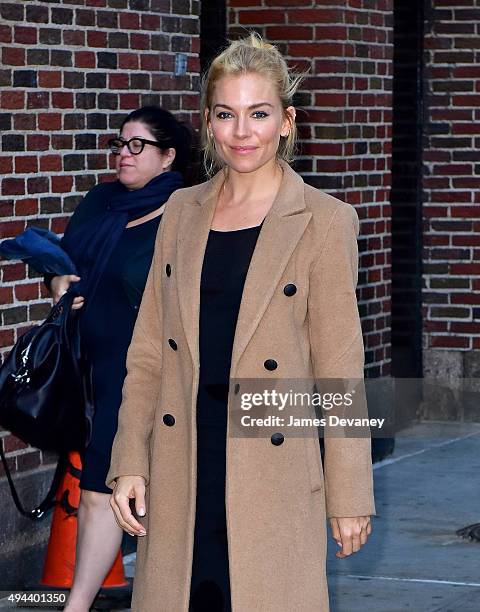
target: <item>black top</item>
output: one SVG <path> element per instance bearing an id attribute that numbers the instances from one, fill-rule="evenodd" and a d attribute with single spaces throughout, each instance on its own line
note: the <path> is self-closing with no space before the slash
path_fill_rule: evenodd
<path id="1" fill-rule="evenodd" d="M 225 489 L 227 410 L 228 389 L 232 350 L 236 326 L 245 280 L 261 227 L 256 227 L 224 232 L 211 230 L 207 241 L 202 270 L 200 292 L 200 332 L 199 337 L 200 359 L 200 376 L 197 403 L 197 485 L 195 530 L 191 585 L 190 612 L 231 612 L 228 554 L 228 545 L 225 508 Z"/>
<path id="2" fill-rule="evenodd" d="M 261 227 L 260 226 L 230 231 L 210 230 L 203 263 L 201 282 L 199 337 L 200 365 L 199 394 L 208 394 L 209 398 L 223 402 L 227 402 L 231 357 L 237 320 L 245 281 L 251 259 Z M 203 414 L 204 419 L 209 415 Z"/>

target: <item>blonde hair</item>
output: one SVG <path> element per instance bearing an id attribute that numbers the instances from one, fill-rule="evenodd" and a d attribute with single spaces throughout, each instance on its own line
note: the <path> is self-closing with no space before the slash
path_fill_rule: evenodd
<path id="1" fill-rule="evenodd" d="M 210 176 L 223 167 L 224 163 L 216 151 L 214 142 L 209 134 L 205 110 L 210 111 L 215 85 L 223 76 L 237 75 L 249 73 L 256 73 L 270 79 L 276 87 L 284 112 L 290 123 L 291 128 L 287 137 L 281 136 L 276 156 L 288 162 L 293 161 L 296 146 L 297 132 L 295 122 L 285 110 L 288 106 L 292 106 L 292 99 L 304 74 L 290 74 L 286 61 L 275 46 L 266 42 L 258 33 L 251 32 L 248 37 L 231 42 L 211 63 L 209 69 L 202 79 L 201 98 L 201 137 L 205 171 Z"/>

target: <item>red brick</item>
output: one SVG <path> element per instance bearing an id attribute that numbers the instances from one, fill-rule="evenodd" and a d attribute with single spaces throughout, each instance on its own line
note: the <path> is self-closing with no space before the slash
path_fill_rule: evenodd
<path id="1" fill-rule="evenodd" d="M 120 14 L 120 30 L 131 29 L 140 29 L 140 24 L 139 15 L 135 13 L 130 13 L 122 11 Z"/>
<path id="2" fill-rule="evenodd" d="M 158 53 L 150 55 L 142 54 L 140 57 L 140 69 L 148 71 L 158 71 L 160 67 L 160 57 Z M 127 79 L 128 81 L 128 76 Z"/>
<path id="3" fill-rule="evenodd" d="M 9 174 L 13 172 L 13 158 L 11 157 L 2 157 L 4 156 L 0 157 L 0 174 Z"/>
<path id="4" fill-rule="evenodd" d="M 25 229 L 25 225 L 24 221 L 17 220 L 15 221 L 8 221 L 2 222 L 2 234 L 4 238 L 14 237 L 21 233 Z M 5 277 L 4 280 L 8 280 Z"/>
<path id="5" fill-rule="evenodd" d="M 21 301 L 28 301 L 35 300 L 39 298 L 39 284 L 37 281 L 36 283 L 20 284 L 15 285 L 15 294 L 16 300 Z"/>
<path id="6" fill-rule="evenodd" d="M 130 48 L 133 49 L 146 50 L 150 48 L 150 39 L 148 35 L 137 33 L 132 33 L 130 36 Z"/>
<path id="7" fill-rule="evenodd" d="M 96 31 L 87 31 L 87 46 L 91 47 L 102 48 L 107 48 L 108 44 L 107 42 L 108 38 L 106 32 Z"/>
<path id="8" fill-rule="evenodd" d="M 10 282 L 24 279 L 26 272 L 26 268 L 25 264 L 21 263 L 16 263 L 12 264 L 2 264 L 2 282 Z M 22 232 L 25 227 L 22 227 L 18 233 Z"/>
<path id="9" fill-rule="evenodd" d="M 476 263 L 454 263 L 450 264 L 450 274 L 455 275 L 479 275 L 479 266 L 478 262 Z"/>
<path id="10" fill-rule="evenodd" d="M 29 173 L 38 172 L 38 161 L 37 157 L 33 156 L 17 156 L 15 159 L 15 173 Z"/>
<path id="11" fill-rule="evenodd" d="M 2 195 L 23 195 L 25 192 L 25 180 L 20 178 L 3 178 L 1 185 L 2 191 Z"/>
<path id="12" fill-rule="evenodd" d="M 17 199 L 15 203 L 15 216 L 29 216 L 38 214 L 38 200 L 34 198 L 30 198 L 26 199 L 20 200 Z"/>
<path id="13" fill-rule="evenodd" d="M 75 51 L 74 62 L 75 67 L 84 68 L 95 68 L 96 64 L 95 52 L 85 51 L 80 51 L 76 52 Z"/>
<path id="14" fill-rule="evenodd" d="M 12 330 L 0 330 L 0 347 L 9 347 L 13 346 L 14 342 L 14 331 Z M 1 301 L 2 304 L 6 304 L 11 303 L 11 299 L 10 301 Z"/>
<path id="15" fill-rule="evenodd" d="M 329 56 L 344 57 L 345 53 L 345 45 L 340 43 L 318 43 L 310 42 L 308 43 L 291 43 L 289 46 L 289 52 L 291 56 L 297 57 L 324 57 Z"/>
<path id="16" fill-rule="evenodd" d="M 273 24 L 278 23 L 286 23 L 286 11 L 273 10 L 257 10 L 253 11 L 245 10 L 238 13 L 239 17 L 240 23 L 245 25 L 252 24 L 252 25 L 259 24 L 265 24 L 269 23 Z M 291 12 L 289 12 L 289 17 L 291 21 L 290 16 Z"/>
<path id="17" fill-rule="evenodd" d="M 469 348 L 470 342 L 468 337 L 454 336 L 441 335 L 431 337 L 429 342 L 431 348 Z"/>
<path id="18" fill-rule="evenodd" d="M 65 218 L 57 218 L 52 220 L 51 229 L 54 232 L 58 234 L 63 234 L 68 223 L 69 219 L 68 217 L 63 217 Z"/>
<path id="19" fill-rule="evenodd" d="M 28 150 L 37 151 L 41 151 L 49 149 L 50 140 L 49 136 L 36 134 L 37 135 L 27 135 L 27 146 Z"/>
<path id="20" fill-rule="evenodd" d="M 3 25 L 0 25 L 0 42 L 5 43 L 11 43 L 12 41 L 12 31 L 11 27 Z"/>
<path id="21" fill-rule="evenodd" d="M 62 126 L 62 115 L 58 113 L 42 113 L 38 115 L 38 126 L 40 130 L 48 130 L 46 131 L 55 130 L 60 130 Z"/>
<path id="22" fill-rule="evenodd" d="M 18 450 L 24 449 L 28 447 L 28 445 L 18 438 L 11 434 L 3 438 L 3 444 L 4 452 L 9 453 Z"/>
<path id="23" fill-rule="evenodd" d="M 33 45 L 37 44 L 38 36 L 38 30 L 33 27 L 25 27 L 16 25 L 14 28 L 14 42 L 24 44 Z"/>
<path id="24" fill-rule="evenodd" d="M 127 110 L 132 110 L 139 106 L 140 102 L 140 98 L 139 94 L 120 94 L 120 108 Z"/>
<path id="25" fill-rule="evenodd" d="M 266 28 L 266 37 L 270 40 L 280 41 L 299 40 L 312 40 L 314 32 L 312 27 L 291 26 L 283 25 L 281 26 L 270 26 Z"/>
<path id="26" fill-rule="evenodd" d="M 67 92 L 52 92 L 52 106 L 55 108 L 73 108 L 73 93 Z"/>
<path id="27" fill-rule="evenodd" d="M 318 24 L 325 23 L 329 24 L 338 23 L 342 23 L 344 19 L 345 10 L 337 9 L 300 9 L 296 10 L 292 10 L 288 11 L 288 15 L 290 23 L 303 24 L 303 23 L 310 24 Z"/>
<path id="28" fill-rule="evenodd" d="M 11 287 L 4 287 L 0 286 L 0 304 L 2 305 L 9 304 L 13 302 L 13 288 Z M 4 346 L 6 345 L 1 345 Z"/>
<path id="29" fill-rule="evenodd" d="M 141 30 L 160 30 L 160 15 L 145 14 L 141 14 Z"/>
<path id="30" fill-rule="evenodd" d="M 139 69 L 139 55 L 131 53 L 122 53 L 118 55 L 118 65 L 119 69 Z"/>
<path id="31" fill-rule="evenodd" d="M 124 73 L 114 73 L 108 75 L 108 81 L 109 89 L 129 89 L 129 75 Z"/>
<path id="32" fill-rule="evenodd" d="M 51 191 L 54 193 L 70 193 L 73 185 L 73 178 L 70 176 L 55 176 L 51 178 L 52 182 L 52 186 Z"/>
<path id="33" fill-rule="evenodd" d="M 61 87 L 62 73 L 59 71 L 55 71 L 51 70 L 49 71 L 40 71 L 38 77 L 39 75 L 39 86 L 47 88 L 57 88 Z"/>
<path id="34" fill-rule="evenodd" d="M 469 218 L 476 217 L 480 218 L 480 206 L 452 206 L 451 211 L 451 217 L 465 217 Z"/>
<path id="35" fill-rule="evenodd" d="M 2 47 L 2 63 L 5 65 L 15 65 L 19 66 L 21 65 L 25 65 L 25 48 L 9 47 Z"/>
<path id="36" fill-rule="evenodd" d="M 480 293 L 460 293 L 456 292 L 451 295 L 451 302 L 454 304 L 480 304 Z M 477 264 L 479 271 L 480 273 L 480 265 Z"/>
<path id="37" fill-rule="evenodd" d="M 21 91 L 5 91 L 0 93 L 0 107 L 3 109 L 20 109 L 24 108 L 25 104 L 25 92 Z"/>
<path id="38" fill-rule="evenodd" d="M 463 333 L 480 335 L 480 323 L 470 322 L 452 322 L 450 326 L 450 331 L 453 333 Z"/>
<path id="39" fill-rule="evenodd" d="M 40 158 L 40 169 L 42 172 L 47 171 L 62 171 L 62 159 L 60 155 L 46 155 L 41 157 Z"/>
<path id="40" fill-rule="evenodd" d="M 469 107 L 476 106 L 480 106 L 480 100 L 478 96 L 474 95 L 453 95 L 451 103 L 455 106 L 465 106 Z"/>

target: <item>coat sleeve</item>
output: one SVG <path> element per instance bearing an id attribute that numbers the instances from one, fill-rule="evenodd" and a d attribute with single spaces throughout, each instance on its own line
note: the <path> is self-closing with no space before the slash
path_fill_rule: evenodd
<path id="1" fill-rule="evenodd" d="M 308 313 L 311 356 L 316 381 L 328 379 L 346 379 L 357 381 L 363 380 L 364 351 L 361 326 L 355 293 L 358 275 L 358 259 L 357 238 L 359 230 L 359 222 L 355 209 L 347 204 L 342 204 L 334 212 L 322 249 L 311 270 L 308 304 Z M 343 517 L 366 516 L 375 513 L 372 476 L 371 447 L 370 437 L 352 437 L 352 431 L 343 437 L 331 437 L 325 429 L 324 475 L 327 517 Z M 367 416 L 365 396 L 356 399 L 365 407 L 363 416 Z M 358 407 L 355 412 L 358 417 Z"/>
<path id="2" fill-rule="evenodd" d="M 119 412 L 118 428 L 113 444 L 110 468 L 106 480 L 107 487 L 113 488 L 117 477 L 124 475 L 138 475 L 144 477 L 148 485 L 149 479 L 149 448 L 159 390 L 160 372 L 162 365 L 162 303 L 157 297 L 161 292 L 161 247 L 165 224 L 163 217 L 157 237 L 153 258 L 126 361 L 127 375 L 124 382 L 122 403 Z"/>

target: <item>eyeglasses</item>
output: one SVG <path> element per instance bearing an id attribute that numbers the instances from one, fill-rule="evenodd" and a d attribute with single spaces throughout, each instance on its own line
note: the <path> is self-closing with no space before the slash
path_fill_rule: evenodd
<path id="1" fill-rule="evenodd" d="M 108 145 L 111 151 L 115 155 L 120 155 L 123 147 L 126 146 L 132 155 L 139 155 L 143 150 L 146 144 L 148 144 L 164 149 L 165 145 L 160 143 L 156 141 L 146 139 L 138 137 L 130 138 L 128 141 L 120 137 L 116 137 L 118 138 L 113 138 L 108 141 Z"/>

